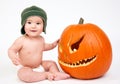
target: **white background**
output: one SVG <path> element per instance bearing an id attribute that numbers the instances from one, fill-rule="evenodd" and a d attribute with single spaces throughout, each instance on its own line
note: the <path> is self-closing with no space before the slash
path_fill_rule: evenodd
<path id="1" fill-rule="evenodd" d="M 107 84 L 105 83 L 114 84 L 119 84 L 120 82 L 120 53 L 119 55 L 120 45 L 120 0 L 3 0 L 1 1 L 0 2 L 0 82 L 6 84 L 24 84 L 23 82 L 19 81 L 16 75 L 17 73 L 15 68 L 8 57 L 7 52 L 8 49 L 15 39 L 21 35 L 20 33 L 21 25 L 21 20 L 20 15 L 23 9 L 29 6 L 34 5 L 38 6 L 42 8 L 47 12 L 48 18 L 46 35 L 45 36 L 43 32 L 43 36 L 45 37 L 46 42 L 52 42 L 59 38 L 62 32 L 68 25 L 73 24 L 77 24 L 79 20 L 80 17 L 84 17 L 85 23 L 93 23 L 99 26 L 108 36 L 111 42 L 113 53 L 113 58 L 111 66 L 109 70 L 106 74 L 106 75 L 101 78 L 92 80 L 83 80 L 75 79 L 71 78 L 67 80 L 55 81 L 50 81 L 46 80 L 39 82 L 33 84 L 41 84 L 39 83 L 46 84 L 59 84 L 63 83 L 88 84 Z M 57 52 L 57 46 L 56 48 L 50 51 L 44 52 L 44 59 L 48 59 L 53 60 L 57 62 L 58 53 Z"/>

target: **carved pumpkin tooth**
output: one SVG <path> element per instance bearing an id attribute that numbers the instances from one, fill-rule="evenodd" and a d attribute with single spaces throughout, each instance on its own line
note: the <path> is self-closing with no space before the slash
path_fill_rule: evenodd
<path id="1" fill-rule="evenodd" d="M 82 64 L 86 63 L 85 62 L 85 60 L 82 60 Z"/>
<path id="2" fill-rule="evenodd" d="M 74 66 L 75 66 L 75 63 L 71 64 Z"/>
<path id="3" fill-rule="evenodd" d="M 69 64 L 72 65 L 72 63 Z"/>
<path id="4" fill-rule="evenodd" d="M 78 61 L 77 63 L 76 61 L 76 65 L 79 65 Z"/>
<path id="5" fill-rule="evenodd" d="M 87 62 L 90 62 L 91 60 L 92 59 L 87 59 Z"/>
<path id="6" fill-rule="evenodd" d="M 87 59 L 85 59 L 85 65 L 87 63 Z"/>
<path id="7" fill-rule="evenodd" d="M 80 64 L 82 64 L 82 61 L 79 61 Z"/>

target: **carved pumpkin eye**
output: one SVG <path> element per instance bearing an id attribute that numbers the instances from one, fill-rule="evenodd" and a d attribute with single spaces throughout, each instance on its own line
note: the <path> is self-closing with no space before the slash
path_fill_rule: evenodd
<path id="1" fill-rule="evenodd" d="M 74 51 L 74 49 L 78 50 L 79 46 L 82 41 L 84 37 L 83 35 L 77 42 L 71 45 L 71 46 L 72 51 Z"/>
<path id="2" fill-rule="evenodd" d="M 70 47 L 70 53 L 74 53 L 75 52 L 79 49 L 79 45 L 80 45 L 85 35 L 83 35 L 77 42 L 73 43 Z"/>

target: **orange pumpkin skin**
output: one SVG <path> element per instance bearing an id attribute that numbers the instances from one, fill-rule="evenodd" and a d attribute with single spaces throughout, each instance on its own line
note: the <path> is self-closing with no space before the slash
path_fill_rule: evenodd
<path id="1" fill-rule="evenodd" d="M 58 62 L 60 65 L 63 71 L 64 71 L 69 74 L 73 77 L 80 79 L 90 79 L 97 78 L 102 76 L 107 72 L 110 67 L 112 60 L 112 48 L 109 40 L 107 36 L 104 31 L 103 31 L 97 26 L 93 24 L 88 23 L 86 24 L 79 24 L 69 25 L 63 32 L 60 38 L 60 40 L 58 46 Z"/>

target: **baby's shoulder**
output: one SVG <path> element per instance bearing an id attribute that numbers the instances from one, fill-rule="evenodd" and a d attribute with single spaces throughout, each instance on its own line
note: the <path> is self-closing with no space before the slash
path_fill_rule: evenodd
<path id="1" fill-rule="evenodd" d="M 23 38 L 25 37 L 20 36 L 22 37 L 19 37 L 15 40 L 13 44 L 16 46 L 21 46 L 23 42 Z"/>
<path id="2" fill-rule="evenodd" d="M 24 36 L 21 36 L 17 38 L 16 41 L 17 42 L 23 42 L 25 38 Z"/>

